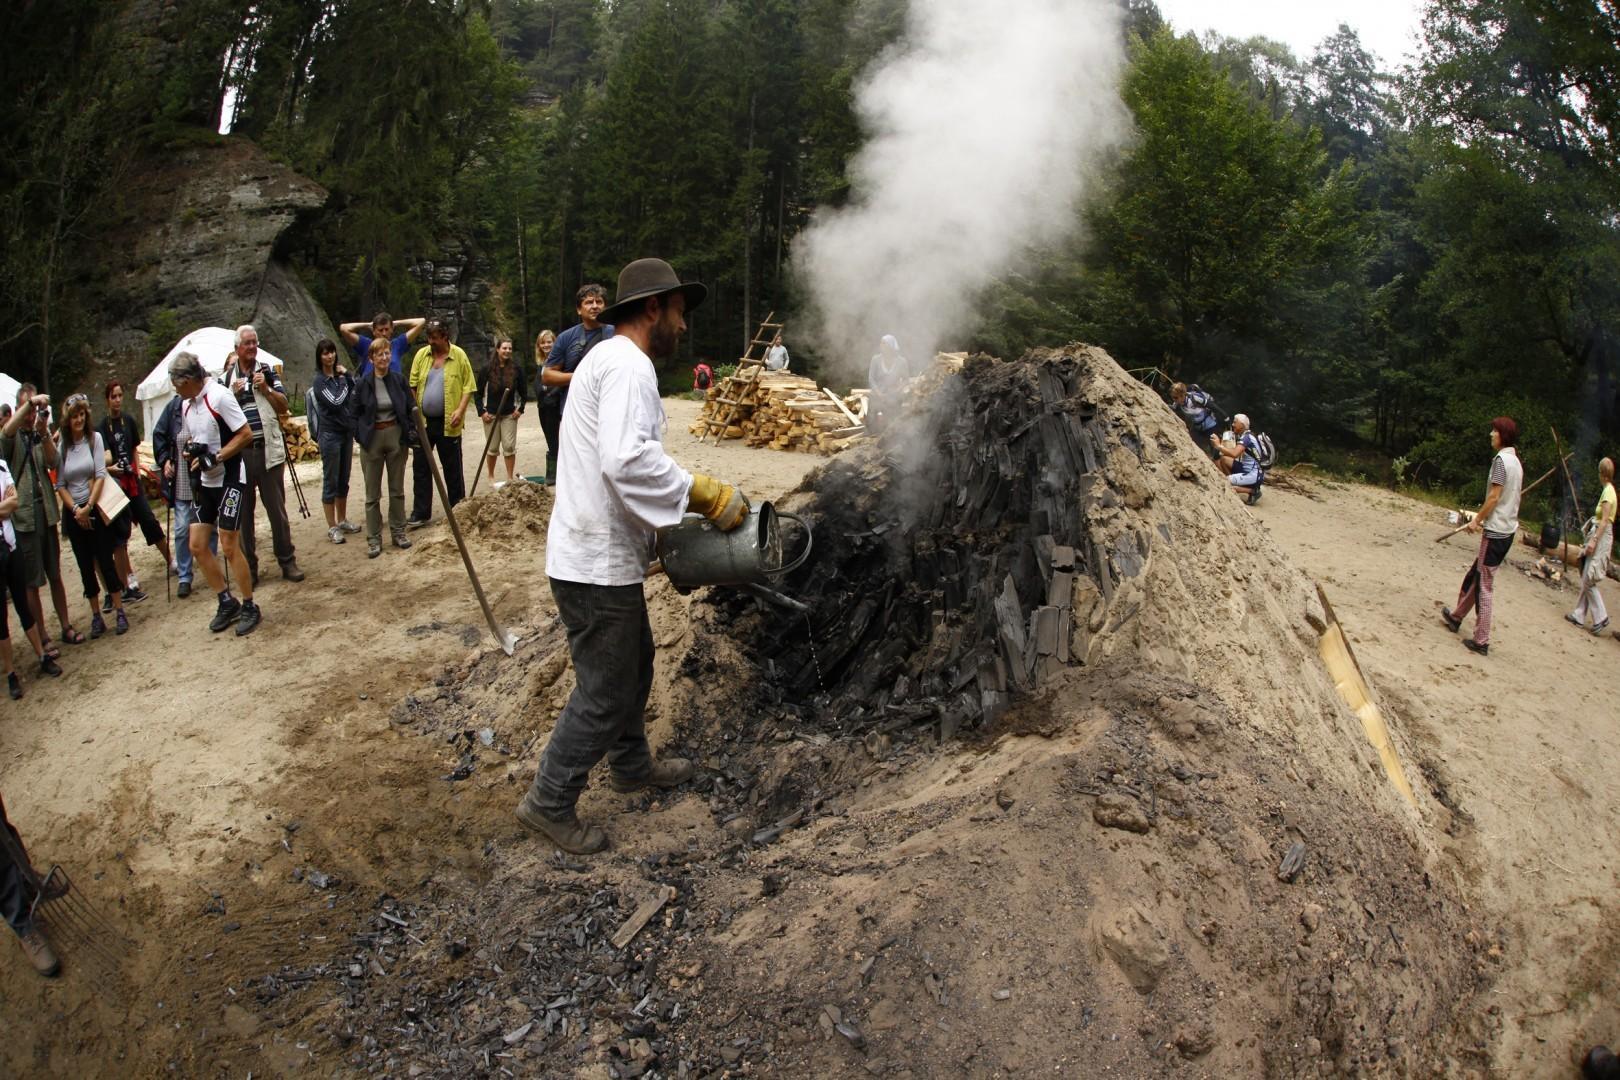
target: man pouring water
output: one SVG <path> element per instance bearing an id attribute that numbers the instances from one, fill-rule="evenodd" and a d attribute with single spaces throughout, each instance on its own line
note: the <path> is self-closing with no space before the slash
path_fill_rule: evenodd
<path id="1" fill-rule="evenodd" d="M 693 764 L 680 758 L 653 759 L 646 737 L 643 711 L 652 685 L 654 645 L 643 589 L 657 528 L 678 524 L 685 512 L 700 513 L 728 532 L 744 522 L 751 508 L 741 491 L 712 477 L 686 472 L 666 453 L 660 441 L 665 422 L 653 360 L 671 357 L 685 325 L 684 314 L 702 302 L 708 290 L 700 283 L 682 283 L 668 262 L 645 258 L 628 264 L 619 275 L 616 303 L 601 315 L 617 332 L 589 352 L 572 375 L 562 426 L 557 492 L 547 535 L 546 571 L 568 638 L 577 683 L 551 734 L 532 785 L 516 811 L 519 821 L 575 855 L 601 851 L 609 842 L 602 828 L 581 823 L 575 809 L 591 768 L 605 756 L 610 768 L 610 787 L 619 792 L 675 787 L 693 776 Z"/>

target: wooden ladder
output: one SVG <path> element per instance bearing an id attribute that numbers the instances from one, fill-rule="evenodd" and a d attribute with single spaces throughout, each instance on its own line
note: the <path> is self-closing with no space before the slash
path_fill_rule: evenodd
<path id="1" fill-rule="evenodd" d="M 783 324 L 773 323 L 774 311 L 768 313 L 737 363 L 735 371 L 720 385 L 716 401 L 726 409 L 718 418 L 711 416 L 705 423 L 704 433 L 699 437 L 700 445 L 713 434 L 717 445 L 725 436 L 725 432 L 735 418 L 738 408 L 751 403 L 745 399 L 754 388 L 764 367 L 766 350 L 780 341 Z"/>

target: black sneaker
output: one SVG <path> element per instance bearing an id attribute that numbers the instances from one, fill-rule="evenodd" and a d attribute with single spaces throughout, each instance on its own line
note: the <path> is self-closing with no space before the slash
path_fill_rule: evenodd
<path id="1" fill-rule="evenodd" d="M 101 607 L 103 613 L 111 612 L 113 606 L 111 592 L 104 595 Z"/>
<path id="2" fill-rule="evenodd" d="M 14 701 L 23 698 L 23 692 L 19 678 L 16 672 L 12 672 L 7 675 L 8 691 L 10 696 Z"/>
<path id="3" fill-rule="evenodd" d="M 1476 642 L 1471 638 L 1463 639 L 1463 645 L 1471 651 L 1482 656 L 1488 655 L 1488 644 L 1480 644 Z"/>
<path id="4" fill-rule="evenodd" d="M 210 630 L 216 633 L 224 631 L 237 617 L 243 606 L 234 596 L 220 600 L 215 616 L 209 626 Z"/>
<path id="5" fill-rule="evenodd" d="M 125 589 L 123 596 L 124 603 L 129 604 L 138 603 L 147 599 L 149 594 L 138 586 Z"/>
<path id="6" fill-rule="evenodd" d="M 54 677 L 60 677 L 64 672 L 56 660 L 48 655 L 41 657 L 39 661 L 39 669 L 41 673 Z"/>
<path id="7" fill-rule="evenodd" d="M 187 581 L 179 582 L 176 594 L 178 599 L 184 599 L 189 597 L 192 589 L 191 582 Z"/>
<path id="8" fill-rule="evenodd" d="M 252 632 L 259 624 L 262 617 L 260 609 L 253 601 L 249 600 L 241 602 L 239 616 L 236 629 L 236 636 L 244 636 Z"/>
<path id="9" fill-rule="evenodd" d="M 408 529 L 416 529 L 428 526 L 431 522 L 431 517 L 413 517 L 407 517 L 405 524 Z"/>

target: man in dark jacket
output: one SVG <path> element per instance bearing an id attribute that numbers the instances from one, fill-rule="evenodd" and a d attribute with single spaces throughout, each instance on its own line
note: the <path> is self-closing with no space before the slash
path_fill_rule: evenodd
<path id="1" fill-rule="evenodd" d="M 6 816 L 4 804 L 0 799 L 0 915 L 17 935 L 20 943 L 31 964 L 41 976 L 53 977 L 60 971 L 60 964 L 49 943 L 33 916 L 33 907 L 38 894 L 25 869 L 28 865 L 27 854 L 19 835 Z"/>

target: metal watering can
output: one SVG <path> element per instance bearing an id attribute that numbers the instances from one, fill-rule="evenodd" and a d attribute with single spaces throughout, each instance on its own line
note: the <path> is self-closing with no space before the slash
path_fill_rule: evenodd
<path id="1" fill-rule="evenodd" d="M 678 590 L 717 585 L 737 587 L 771 603 L 802 613 L 809 612 L 809 606 L 784 596 L 772 587 L 781 577 L 803 565 L 811 553 L 813 541 L 811 525 L 797 514 L 777 511 L 768 500 L 751 509 L 743 523 L 728 533 L 704 517 L 689 514 L 680 524 L 659 529 L 656 534 L 656 552 L 664 571 Z M 784 561 L 784 546 L 780 523 L 783 518 L 795 523 L 804 531 L 804 548 L 792 561 Z"/>

